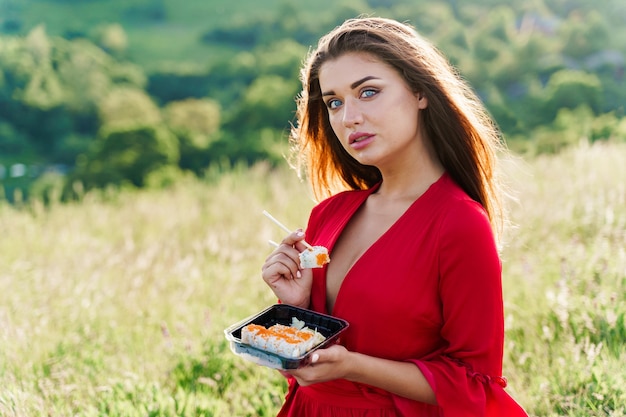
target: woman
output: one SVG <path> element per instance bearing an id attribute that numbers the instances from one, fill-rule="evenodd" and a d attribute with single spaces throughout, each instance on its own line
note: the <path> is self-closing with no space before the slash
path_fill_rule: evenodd
<path id="1" fill-rule="evenodd" d="M 311 365 L 289 372 L 289 391 L 279 416 L 523 416 L 527 415 L 504 390 L 506 383 L 501 375 L 504 333 L 500 262 L 495 239 L 503 218 L 493 164 L 501 138 L 482 106 L 437 50 L 408 26 L 385 18 L 352 18 L 321 39 L 302 71 L 303 90 L 298 102 L 298 123 L 292 135 L 299 167 L 305 167 L 319 203 L 311 212 L 305 236 L 308 243 L 328 247 L 332 261 L 322 269 L 300 269 L 298 253 L 304 249 L 302 230 L 286 236 L 262 267 L 262 277 L 282 302 L 344 318 L 351 324 L 339 344 L 315 352 Z"/>

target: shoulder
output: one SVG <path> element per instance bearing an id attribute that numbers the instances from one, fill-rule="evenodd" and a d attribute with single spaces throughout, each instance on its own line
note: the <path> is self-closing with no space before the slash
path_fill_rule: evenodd
<path id="1" fill-rule="evenodd" d="M 313 209 L 311 215 L 318 215 L 336 211 L 340 209 L 344 209 L 355 204 L 359 204 L 367 198 L 367 196 L 374 190 L 373 189 L 361 190 L 349 190 L 338 193 L 319 202 Z"/>
<path id="2" fill-rule="evenodd" d="M 501 264 L 494 232 L 485 209 L 481 204 L 472 199 L 458 186 L 454 186 L 446 190 L 446 197 L 439 215 L 437 248 L 439 249 L 439 261 L 444 275 L 448 278 L 452 277 L 457 286 L 459 285 L 454 271 L 461 271 L 457 278 L 464 276 L 472 276 L 471 282 L 475 283 L 479 274 L 481 280 L 492 282 L 499 279 L 501 271 Z"/>
<path id="3" fill-rule="evenodd" d="M 341 230 L 345 224 L 372 191 L 372 189 L 366 190 L 354 190 L 341 192 L 326 199 L 317 204 L 311 211 L 307 228 L 307 235 L 314 236 L 321 227 L 327 230 Z"/>
<path id="4" fill-rule="evenodd" d="M 468 196 L 460 187 L 449 178 L 447 178 L 441 189 L 440 194 L 442 200 L 441 215 L 441 227 L 443 232 L 451 233 L 457 236 L 471 237 L 477 234 L 485 234 L 492 235 L 493 231 L 486 211 L 482 205 Z"/>

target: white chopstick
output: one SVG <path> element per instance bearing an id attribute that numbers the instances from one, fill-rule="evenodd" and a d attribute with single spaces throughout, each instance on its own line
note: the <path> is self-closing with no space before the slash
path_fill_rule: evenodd
<path id="1" fill-rule="evenodd" d="M 268 240 L 268 244 L 276 248 L 280 245 L 276 242 L 272 240 Z"/>
<path id="2" fill-rule="evenodd" d="M 293 231 L 288 228 L 275 218 L 268 212 L 264 209 L 263 214 L 271 220 L 277 225 L 282 228 L 285 232 L 289 233 L 293 233 Z M 301 241 L 308 249 L 313 250 L 313 247 L 305 241 L 303 240 Z M 275 244 L 275 242 L 270 241 L 270 244 Z"/>

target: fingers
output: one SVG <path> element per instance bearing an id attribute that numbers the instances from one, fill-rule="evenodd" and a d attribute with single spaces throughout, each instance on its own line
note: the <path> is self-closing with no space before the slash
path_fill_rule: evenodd
<path id="1" fill-rule="evenodd" d="M 299 230 L 288 235 L 278 244 L 273 252 L 266 258 L 266 263 L 274 256 L 279 253 L 284 253 L 295 261 L 299 261 L 299 253 L 307 247 L 300 243 L 298 243 L 304 239 L 304 233 L 300 230 Z"/>
<path id="2" fill-rule="evenodd" d="M 296 245 L 296 244 L 304 239 L 305 235 L 302 229 L 297 229 L 297 230 L 292 233 L 291 233 L 284 238 L 281 243 L 292 247 Z M 303 249 L 306 246 L 302 245 Z"/>
<path id="3" fill-rule="evenodd" d="M 323 349 L 319 349 L 312 354 L 309 365 L 312 366 L 315 364 L 328 363 L 336 363 L 342 361 L 344 358 L 344 354 L 348 352 L 344 346 L 338 345 L 333 345 Z"/>
<path id="4" fill-rule="evenodd" d="M 299 251 L 292 246 L 284 244 L 280 244 L 275 250 L 266 257 L 265 263 L 267 264 L 273 262 L 282 261 L 284 264 L 287 258 L 294 262 L 297 266 L 299 263 Z"/>
<path id="5" fill-rule="evenodd" d="M 300 241 L 304 239 L 304 234 L 300 229 L 286 236 L 278 246 L 266 259 L 262 267 L 263 277 L 266 282 L 280 277 L 290 279 L 300 278 L 301 276 L 299 253 L 303 249 L 296 246 L 303 246 Z"/>
<path id="6" fill-rule="evenodd" d="M 280 277 L 290 279 L 294 279 L 301 276 L 299 264 L 299 252 L 294 248 L 285 244 L 281 244 L 277 249 L 268 256 L 261 269 L 263 278 L 266 282 Z"/>
<path id="7" fill-rule="evenodd" d="M 309 307 L 313 273 L 310 269 L 304 270 L 300 268 L 300 253 L 305 247 L 301 242 L 304 238 L 303 232 L 299 230 L 286 236 L 272 253 L 267 258 L 261 269 L 262 274 L 262 278 L 278 298 L 283 302 L 305 308 Z"/>
<path id="8" fill-rule="evenodd" d="M 307 364 L 297 369 L 288 371 L 298 382 L 302 387 L 311 384 L 336 379 L 345 378 L 347 374 L 349 366 L 349 353 L 344 346 L 334 345 L 332 347 L 317 350 L 311 355 L 310 360 Z"/>
<path id="9" fill-rule="evenodd" d="M 271 284 L 280 279 L 286 279 L 290 280 L 302 277 L 301 272 L 293 261 L 285 260 L 284 261 L 278 260 L 271 260 L 262 266 L 262 276 L 265 282 Z"/>

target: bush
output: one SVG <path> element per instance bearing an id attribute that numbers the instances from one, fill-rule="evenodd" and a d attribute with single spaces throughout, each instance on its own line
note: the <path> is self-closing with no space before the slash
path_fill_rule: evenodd
<path id="1" fill-rule="evenodd" d="M 72 184 L 77 181 L 81 181 L 87 190 L 93 188 L 103 188 L 109 185 L 123 185 L 127 183 L 140 188 L 145 185 L 147 177 L 153 172 L 170 165 L 177 166 L 179 158 L 179 150 L 177 138 L 166 128 L 162 126 L 134 126 L 130 127 L 120 127 L 103 129 L 88 156 L 78 158 L 76 170 L 69 176 L 68 184 Z"/>
<path id="2" fill-rule="evenodd" d="M 160 110 L 148 95 L 142 90 L 132 87 L 119 87 L 110 91 L 98 104 L 98 113 L 100 118 L 101 126 L 118 128 L 119 127 L 124 128 L 137 125 L 148 125 L 160 123 L 161 119 Z"/>

